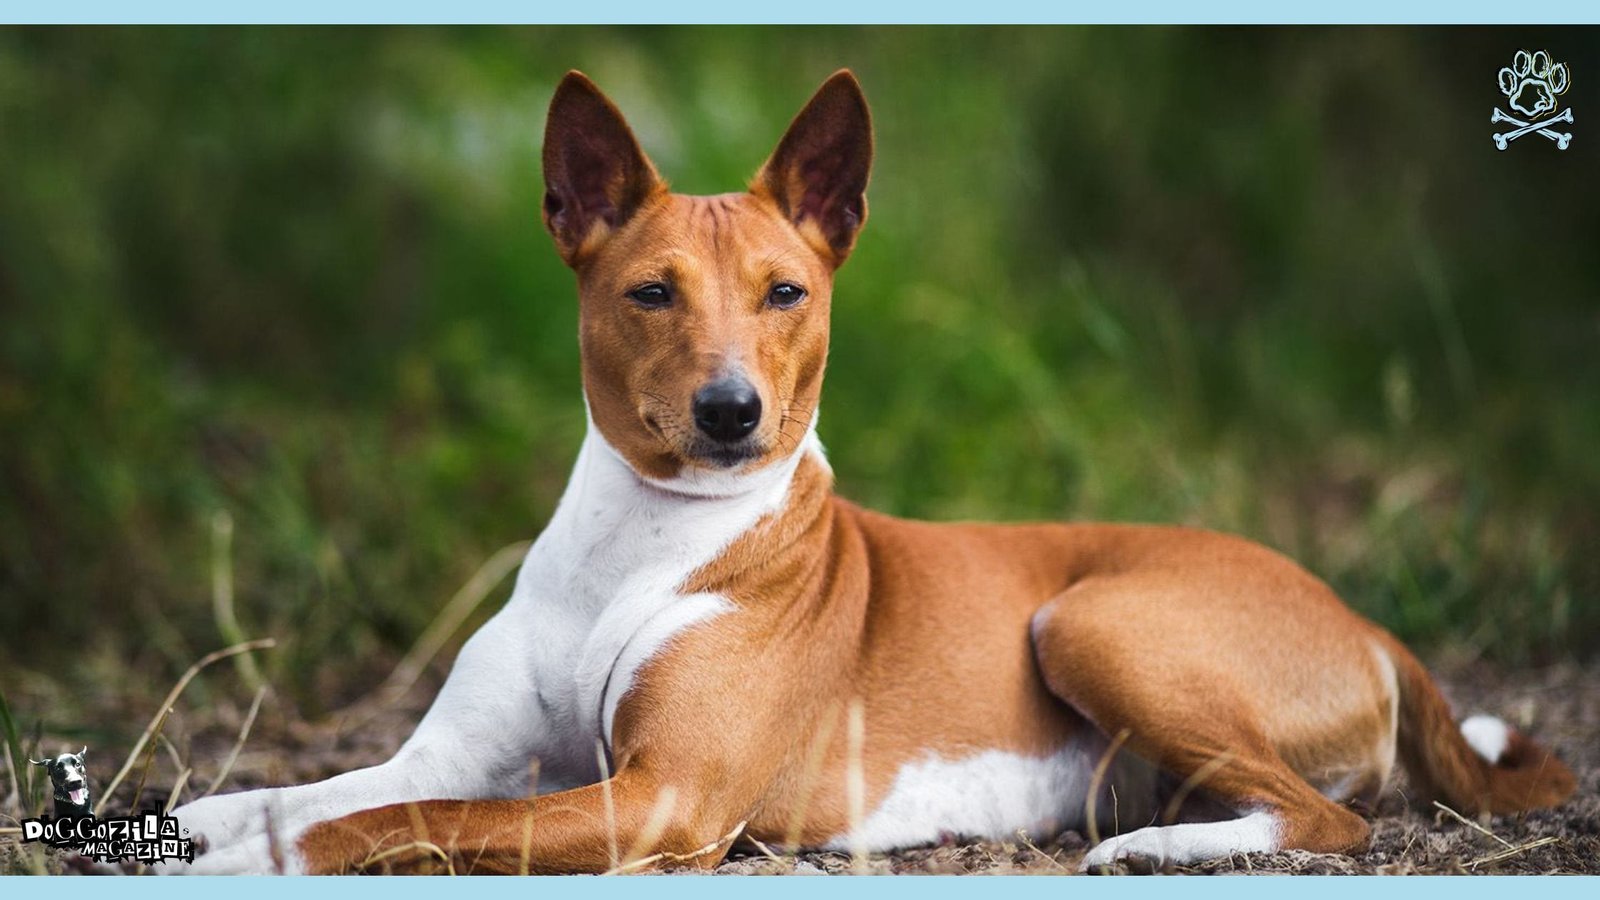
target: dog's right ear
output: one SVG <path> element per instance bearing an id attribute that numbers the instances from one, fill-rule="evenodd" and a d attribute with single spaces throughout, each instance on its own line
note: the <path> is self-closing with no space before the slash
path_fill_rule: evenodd
<path id="1" fill-rule="evenodd" d="M 582 73 L 571 70 L 558 86 L 548 113 L 543 148 L 543 167 L 546 191 L 543 203 L 543 219 L 567 265 L 577 266 L 610 233 L 625 223 L 647 199 L 666 187 L 643 152 L 621 114 L 605 95 Z"/>
<path id="2" fill-rule="evenodd" d="M 859 83 L 849 70 L 839 70 L 826 81 L 797 116 L 752 185 L 752 191 L 771 197 L 813 246 L 837 267 L 845 261 L 867 216 L 866 192 L 873 153 L 871 115 Z"/>
<path id="3" fill-rule="evenodd" d="M 53 760 L 50 758 L 40 761 L 29 758 L 28 761 L 32 764 L 44 767 L 49 767 Z"/>

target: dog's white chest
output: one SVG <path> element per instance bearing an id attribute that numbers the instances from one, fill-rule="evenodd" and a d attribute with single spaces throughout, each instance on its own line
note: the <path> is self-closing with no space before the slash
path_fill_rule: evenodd
<path id="1" fill-rule="evenodd" d="M 552 520 L 529 553 L 503 615 L 520 642 L 524 677 L 531 679 L 544 726 L 539 751 L 541 792 L 590 783 L 598 778 L 600 747 L 610 748 L 612 718 L 638 672 L 679 632 L 734 609 L 726 598 L 711 594 L 681 594 L 683 585 L 761 517 L 782 507 L 795 466 L 808 448 L 768 470 L 746 477 L 746 488 L 736 496 L 717 495 L 715 483 L 644 484 L 591 425 L 567 491 Z"/>

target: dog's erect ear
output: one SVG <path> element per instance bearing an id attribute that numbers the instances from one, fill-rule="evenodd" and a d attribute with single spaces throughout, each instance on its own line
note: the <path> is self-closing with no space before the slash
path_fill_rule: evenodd
<path id="1" fill-rule="evenodd" d="M 79 754 L 77 754 L 81 761 L 86 755 L 87 749 L 86 745 L 80 750 Z"/>
<path id="2" fill-rule="evenodd" d="M 576 265 L 605 235 L 625 223 L 646 199 L 665 187 L 618 110 L 588 78 L 575 70 L 567 74 L 556 90 L 548 113 L 543 148 L 543 169 L 546 188 L 542 216 L 567 264 Z"/>
<path id="3" fill-rule="evenodd" d="M 44 767 L 48 767 L 52 764 L 53 760 L 52 758 L 47 758 L 44 760 L 34 760 L 29 758 L 29 762 L 32 764 Z"/>
<path id="4" fill-rule="evenodd" d="M 866 193 L 873 148 L 870 112 L 858 81 L 849 70 L 839 70 L 826 81 L 792 122 L 770 159 L 757 175 L 751 191 L 770 196 L 796 225 L 837 267 L 848 256 L 867 214 Z"/>

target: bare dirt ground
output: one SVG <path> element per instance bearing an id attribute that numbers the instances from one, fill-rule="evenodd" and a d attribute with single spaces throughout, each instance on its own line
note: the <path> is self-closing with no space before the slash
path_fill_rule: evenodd
<path id="1" fill-rule="evenodd" d="M 1562 808 L 1468 825 L 1426 802 L 1408 802 L 1403 777 L 1376 810 L 1371 847 L 1355 855 L 1322 855 L 1299 852 L 1242 855 L 1172 871 L 1193 874 L 1600 874 L 1600 662 L 1521 671 L 1503 671 L 1483 664 L 1442 666 L 1439 675 L 1459 713 L 1488 712 L 1504 717 L 1551 745 L 1579 773 L 1579 792 Z M 431 696 L 431 688 L 419 688 L 401 702 L 358 706 L 354 711 L 314 726 L 292 717 L 268 701 L 222 789 L 226 791 L 317 779 L 382 760 L 402 741 Z M 952 836 L 940 844 L 857 861 L 838 853 L 770 854 L 748 842 L 738 842 L 716 874 L 839 874 L 855 872 L 922 874 L 1074 874 L 1089 844 L 1082 834 L 1067 832 L 1057 835 L 1031 835 L 1000 842 L 970 842 Z M 180 757 L 196 762 L 184 799 L 208 787 L 236 739 L 248 705 L 219 701 L 203 712 L 193 709 L 175 715 L 166 730 L 173 744 L 145 787 L 146 802 L 169 795 Z M 0 871 L 63 871 L 78 868 L 67 855 L 52 851 L 45 857 L 20 855 L 14 837 L 0 837 Z M 114 809 L 133 800 L 131 783 L 118 790 Z"/>

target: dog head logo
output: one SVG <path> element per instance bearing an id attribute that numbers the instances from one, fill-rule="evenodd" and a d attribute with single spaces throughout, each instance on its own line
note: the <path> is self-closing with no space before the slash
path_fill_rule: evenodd
<path id="1" fill-rule="evenodd" d="M 131 815 L 102 817 L 94 814 L 85 763 L 87 749 L 31 762 L 46 769 L 52 781 L 55 806 L 54 817 L 44 815 L 20 820 L 23 843 L 40 842 L 59 849 L 73 850 L 82 855 L 101 862 L 130 860 L 148 864 L 177 859 L 193 862 L 195 850 L 193 839 L 181 836 L 186 833 L 175 816 L 150 810 Z"/>
<path id="2" fill-rule="evenodd" d="M 1531 53 L 1519 49 L 1515 54 L 1511 66 L 1501 68 L 1498 73 L 1498 86 L 1511 108 L 1524 118 L 1516 117 L 1497 108 L 1492 113 L 1491 122 L 1513 125 L 1515 130 L 1494 133 L 1492 137 L 1498 150 L 1506 150 L 1512 141 L 1534 132 L 1556 143 L 1558 149 L 1565 150 L 1571 142 L 1572 134 L 1551 127 L 1561 123 L 1571 124 L 1574 120 L 1571 108 L 1567 108 L 1558 113 L 1559 97 L 1570 87 L 1570 74 L 1566 63 L 1552 61 L 1547 51 L 1541 50 Z"/>
<path id="3" fill-rule="evenodd" d="M 47 770 L 52 782 L 56 813 L 58 817 L 91 815 L 91 800 L 84 759 L 87 751 L 86 746 L 76 754 L 67 753 L 40 761 L 29 759 L 30 763 L 43 767 Z"/>

